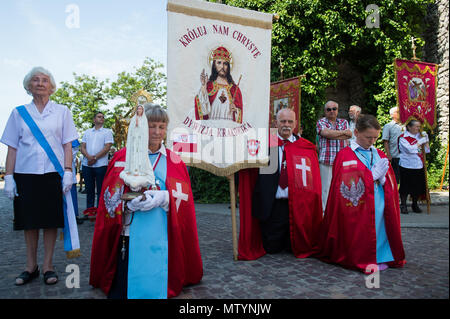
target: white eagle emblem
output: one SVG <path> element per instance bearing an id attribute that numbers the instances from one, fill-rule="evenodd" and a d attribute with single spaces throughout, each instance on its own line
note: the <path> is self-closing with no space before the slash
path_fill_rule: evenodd
<path id="1" fill-rule="evenodd" d="M 109 185 L 106 189 L 104 193 L 104 198 L 105 206 L 110 217 L 113 218 L 115 217 L 115 212 L 116 208 L 120 205 L 121 201 L 121 197 L 123 193 L 124 189 L 124 188 L 123 184 L 120 188 L 120 189 L 116 188 L 117 191 L 113 194 L 111 195 L 109 191 Z"/>
<path id="2" fill-rule="evenodd" d="M 340 186 L 340 191 L 343 197 L 351 202 L 354 207 L 358 205 L 360 197 L 361 198 L 365 191 L 363 180 L 360 178 L 356 186 L 354 181 L 351 181 L 350 189 L 342 182 Z"/>

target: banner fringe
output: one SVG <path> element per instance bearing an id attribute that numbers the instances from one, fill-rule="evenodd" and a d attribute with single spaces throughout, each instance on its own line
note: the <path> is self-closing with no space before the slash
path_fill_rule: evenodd
<path id="1" fill-rule="evenodd" d="M 246 162 L 236 163 L 225 168 L 220 168 L 213 165 L 209 163 L 204 162 L 198 163 L 190 163 L 186 161 L 185 162 L 187 166 L 202 169 L 207 171 L 215 175 L 220 176 L 229 176 L 243 169 L 252 168 L 257 168 L 269 165 L 268 164 L 268 159 L 264 161 L 259 161 L 255 163 L 248 163 Z"/>
<path id="2" fill-rule="evenodd" d="M 66 252 L 66 257 L 69 259 L 80 257 L 82 254 L 81 255 L 81 250 L 79 249 L 73 249 L 75 250 L 67 251 Z"/>

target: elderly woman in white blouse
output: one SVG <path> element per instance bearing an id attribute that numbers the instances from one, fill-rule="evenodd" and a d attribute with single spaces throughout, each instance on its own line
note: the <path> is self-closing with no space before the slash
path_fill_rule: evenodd
<path id="1" fill-rule="evenodd" d="M 407 204 L 406 203 L 408 194 L 412 196 L 412 210 L 416 213 L 421 213 L 422 211 L 418 204 L 419 197 L 426 194 L 426 186 L 424 166 L 423 163 L 424 159 L 422 153 L 422 144 L 426 153 L 430 153 L 428 137 L 425 132 L 420 133 L 420 129 L 421 125 L 419 121 L 415 120 L 411 120 L 406 126 L 406 130 L 399 138 L 398 143 L 400 155 L 399 165 L 400 169 L 400 187 L 399 191 L 401 203 L 400 208 L 402 214 L 408 214 Z"/>
<path id="2" fill-rule="evenodd" d="M 7 196 L 13 201 L 14 211 L 13 230 L 24 230 L 27 254 L 26 269 L 16 278 L 15 285 L 22 285 L 39 276 L 39 269 L 37 261 L 37 253 L 39 234 L 39 230 L 43 229 L 44 254 L 43 271 L 45 284 L 54 284 L 59 280 L 52 263 L 57 234 L 57 228 L 64 228 L 63 202 L 62 193 L 70 191 L 72 184 L 72 153 L 71 142 L 79 137 L 76 130 L 70 110 L 65 106 L 57 104 L 49 100 L 51 94 L 55 92 L 56 84 L 52 74 L 42 67 L 34 67 L 25 77 L 23 83 L 25 89 L 33 98 L 30 103 L 24 106 L 45 137 L 65 172 L 62 179 L 47 154 L 37 141 L 33 134 L 15 107 L 11 113 L 0 141 L 8 146 L 6 163 L 5 190 Z"/>

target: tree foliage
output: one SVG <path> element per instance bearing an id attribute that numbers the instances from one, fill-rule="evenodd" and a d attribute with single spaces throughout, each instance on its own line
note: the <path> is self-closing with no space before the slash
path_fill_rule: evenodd
<path id="1" fill-rule="evenodd" d="M 419 48 L 424 44 L 423 35 L 426 6 L 431 0 L 383 0 L 375 2 L 379 9 L 379 28 L 367 26 L 366 19 L 370 19 L 373 12 L 365 8 L 374 1 L 344 0 L 226 0 L 222 1 L 228 5 L 264 12 L 279 14 L 279 20 L 273 23 L 272 38 L 272 53 L 271 78 L 273 82 L 280 78 L 280 57 L 283 62 L 283 73 L 285 78 L 293 77 L 302 74 L 307 75 L 302 81 L 302 105 L 301 116 L 304 127 L 304 136 L 312 141 L 315 141 L 315 124 L 322 111 L 326 96 L 326 88 L 335 87 L 338 74 L 338 66 L 347 60 L 362 73 L 366 99 L 363 104 L 365 112 L 376 114 L 382 125 L 388 121 L 390 108 L 396 104 L 393 62 L 394 58 L 411 58 L 411 37 L 417 38 L 416 44 Z M 421 50 L 416 54 L 421 57 Z"/>
<path id="2" fill-rule="evenodd" d="M 113 81 L 106 79 L 102 81 L 94 76 L 74 74 L 74 82 L 61 82 L 59 89 L 50 97 L 54 102 L 68 106 L 72 112 L 75 124 L 80 133 L 91 127 L 93 122 L 93 117 L 97 111 L 102 111 L 105 115 L 105 127 L 112 127 L 115 122 L 115 119 L 124 117 L 133 107 L 131 100 L 132 95 L 140 89 L 144 89 L 152 95 L 154 101 L 164 106 L 165 104 L 166 87 L 165 83 L 166 79 L 165 75 L 160 69 L 164 66 L 147 57 L 141 66 L 131 73 L 123 71 L 117 75 L 117 79 Z"/>

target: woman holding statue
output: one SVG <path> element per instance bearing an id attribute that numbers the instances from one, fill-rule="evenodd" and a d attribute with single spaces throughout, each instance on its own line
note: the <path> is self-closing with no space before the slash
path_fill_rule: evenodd
<path id="1" fill-rule="evenodd" d="M 139 118 L 140 106 L 131 121 L 127 147 L 115 153 L 109 164 L 103 185 L 97 215 L 92 248 L 90 282 L 92 286 L 101 288 L 110 298 L 131 299 L 159 299 L 177 296 L 184 285 L 199 283 L 203 274 L 196 224 L 194 205 L 189 176 L 185 165 L 176 154 L 165 148 L 163 141 L 165 139 L 169 120 L 165 111 L 158 105 L 148 103 L 144 105 L 145 117 Z M 148 143 L 145 149 L 150 164 L 148 171 L 142 171 L 134 176 L 132 167 L 140 167 L 137 159 L 141 150 L 134 149 L 131 155 L 132 142 L 138 148 L 139 142 L 133 139 L 134 130 L 148 119 Z M 129 172 L 128 177 L 154 176 L 152 181 L 142 189 L 137 182 L 133 187 L 120 177 Z M 144 194 L 128 201 L 122 200 L 123 195 L 131 191 L 136 192 L 140 190 Z M 134 164 L 129 162 L 137 160 Z"/>

